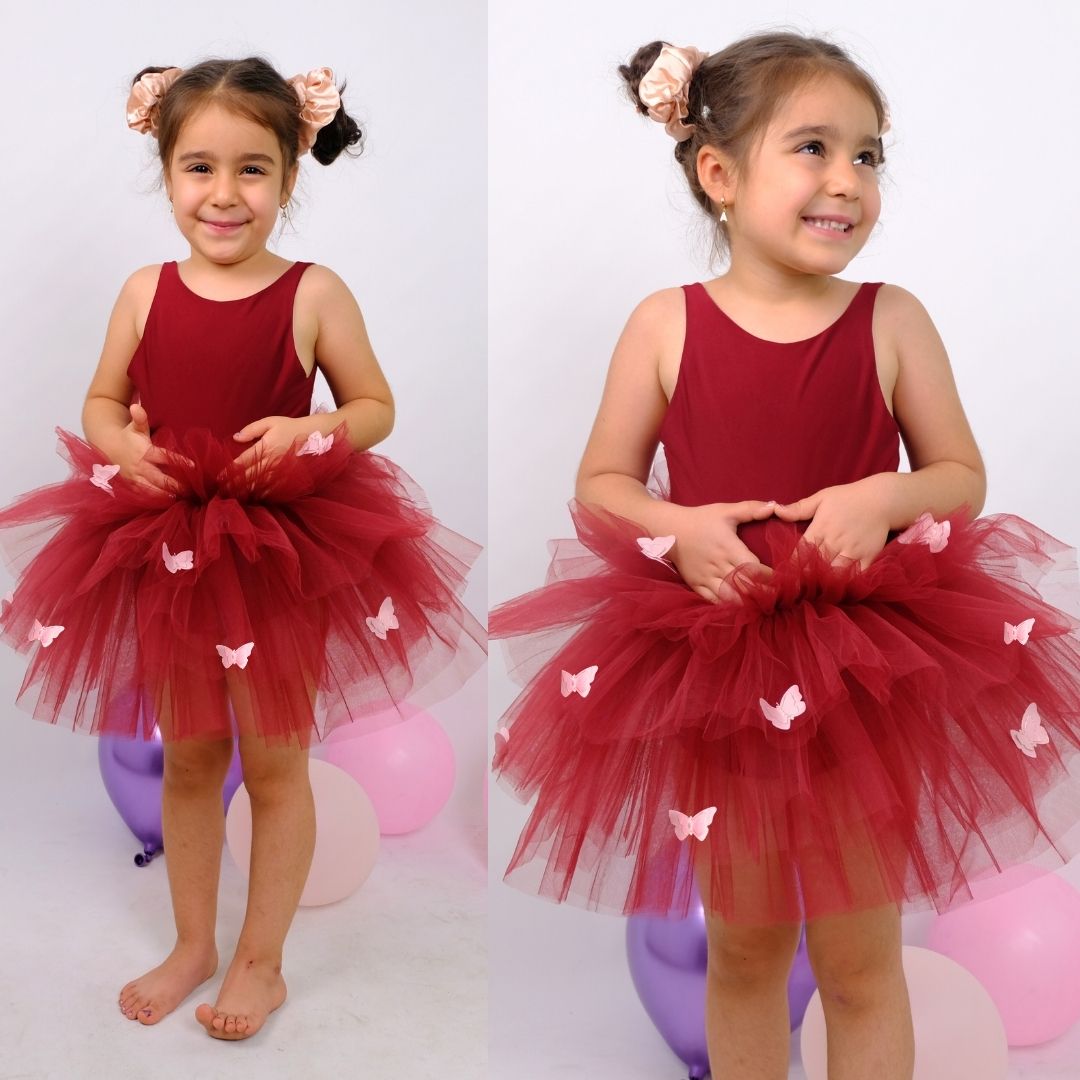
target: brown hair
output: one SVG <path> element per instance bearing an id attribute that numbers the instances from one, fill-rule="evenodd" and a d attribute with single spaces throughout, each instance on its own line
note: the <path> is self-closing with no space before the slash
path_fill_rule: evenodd
<path id="1" fill-rule="evenodd" d="M 686 125 L 693 125 L 693 135 L 675 145 L 675 157 L 682 167 L 693 196 L 714 224 L 717 253 L 723 256 L 730 250 L 725 225 L 718 221 L 718 212 L 698 181 L 696 161 L 699 148 L 709 144 L 730 154 L 738 168 L 745 168 L 752 147 L 778 108 L 797 87 L 827 75 L 837 75 L 868 97 L 876 112 L 879 125 L 883 125 L 887 111 L 883 94 L 873 78 L 839 46 L 818 38 L 780 30 L 747 37 L 706 58 L 695 71 L 688 88 Z M 664 42 L 655 41 L 638 49 L 628 63 L 618 68 L 632 102 L 643 115 L 649 112 L 638 96 L 638 85 L 659 55 Z M 880 162 L 884 163 L 884 153 L 879 141 Z"/>
<path id="2" fill-rule="evenodd" d="M 217 104 L 270 130 L 276 138 L 283 157 L 283 179 L 288 176 L 298 159 L 301 126 L 299 101 L 293 88 L 274 66 L 260 56 L 241 59 L 208 59 L 185 70 L 168 88 L 161 100 L 157 118 L 157 150 L 163 173 L 167 173 L 178 136 L 185 121 L 209 104 Z M 355 120 L 347 114 L 342 103 L 332 121 L 319 130 L 309 154 L 321 164 L 328 165 L 350 146 L 362 142 L 363 135 Z M 166 71 L 170 65 L 163 67 L 145 67 L 132 79 L 132 86 L 146 73 Z M 341 94 L 347 85 L 343 80 L 338 90 Z"/>

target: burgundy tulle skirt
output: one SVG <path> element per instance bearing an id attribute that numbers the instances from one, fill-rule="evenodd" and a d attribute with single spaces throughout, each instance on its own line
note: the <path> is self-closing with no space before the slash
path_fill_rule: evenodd
<path id="1" fill-rule="evenodd" d="M 571 503 L 578 540 L 554 541 L 547 585 L 494 609 L 488 633 L 504 642 L 522 691 L 499 723 L 493 767 L 501 786 L 522 801 L 537 799 L 503 879 L 524 891 L 610 913 L 685 914 L 695 879 L 708 910 L 736 924 L 767 925 L 896 904 L 901 911 L 946 910 L 973 897 L 969 882 L 1023 861 L 1052 870 L 1080 852 L 1080 776 L 1076 769 L 1080 744 L 1080 597 L 1075 550 L 1019 517 L 1002 513 L 972 520 L 965 509 L 950 517 L 947 544 L 939 549 L 894 535 L 865 571 L 852 561 L 832 567 L 818 548 L 800 538 L 808 525 L 772 518 L 740 527 L 740 536 L 775 572 L 767 581 L 739 566 L 726 577 L 739 599 L 712 603 L 690 589 L 672 567 L 642 554 L 639 526 L 599 508 Z"/>
<path id="2" fill-rule="evenodd" d="M 69 479 L 25 493 L 0 511 L 0 554 L 17 581 L 0 605 L 0 639 L 30 659 L 16 703 L 37 718 L 94 734 L 151 738 L 155 722 L 165 740 L 259 734 L 268 743 L 309 745 L 340 724 L 356 722 L 363 731 L 407 717 L 396 704 L 427 705 L 452 693 L 483 663 L 485 631 L 460 601 L 467 573 L 481 548 L 433 519 L 420 488 L 390 459 L 351 448 L 343 422 L 323 453 L 288 453 L 262 460 L 247 470 L 236 463 L 237 445 L 201 428 L 155 431 L 154 444 L 191 460 L 159 466 L 182 486 L 178 496 L 148 490 L 101 469 L 110 463 L 95 447 L 60 427 L 58 449 L 72 467 Z"/>

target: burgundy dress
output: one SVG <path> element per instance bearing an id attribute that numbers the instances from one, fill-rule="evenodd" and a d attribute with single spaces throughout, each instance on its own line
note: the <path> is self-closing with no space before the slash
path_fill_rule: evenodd
<path id="1" fill-rule="evenodd" d="M 810 522 L 788 523 L 776 517 L 739 526 L 739 537 L 774 573 L 766 580 L 738 566 L 726 578 L 738 597 L 710 603 L 683 582 L 672 564 L 647 556 L 637 541 L 648 533 L 630 520 L 572 501 L 578 539 L 555 542 L 546 586 L 497 607 L 490 619 L 490 636 L 503 638 L 522 691 L 501 720 L 493 763 L 500 785 L 521 800 L 537 799 L 505 874 L 506 882 L 529 892 L 614 913 L 685 914 L 696 883 L 709 910 L 732 922 L 753 925 L 792 922 L 894 903 L 902 910 L 946 909 L 971 898 L 971 880 L 1023 861 L 1052 870 L 1079 852 L 1080 770 L 1068 771 L 1080 747 L 1080 601 L 1075 550 L 1008 513 L 972 519 L 968 507 L 895 533 L 865 571 L 850 559 L 832 567 L 817 547 L 800 539 Z M 875 368 L 871 318 L 879 283 L 864 283 L 841 318 L 817 336 L 787 344 L 758 339 L 733 323 L 699 283 L 684 287 L 687 330 L 678 380 L 661 429 L 673 502 L 688 505 L 770 498 L 786 504 L 828 487 L 899 468 L 899 431 L 883 399 Z"/>
<path id="2" fill-rule="evenodd" d="M 437 523 L 416 483 L 384 456 L 352 449 L 344 422 L 325 440 L 296 440 L 292 451 L 261 459 L 248 477 L 235 459 L 256 442 L 233 440 L 233 433 L 262 416 L 308 416 L 315 374 L 306 375 L 296 353 L 292 332 L 294 293 L 308 262 L 296 262 L 269 286 L 246 298 L 220 302 L 201 297 L 182 284 L 175 261 L 163 264 L 144 332 L 127 371 L 148 414 L 152 442 L 192 461 L 158 466 L 182 485 L 178 497 L 127 482 L 94 446 L 58 426 L 58 450 L 71 466 L 69 479 L 22 494 L 0 512 L 0 553 L 17 582 L 0 606 L 0 638 L 30 659 L 16 703 L 40 719 L 93 733 L 152 739 L 156 723 L 164 739 L 260 734 L 267 743 L 309 743 L 350 720 L 367 729 L 408 717 L 398 704 L 426 705 L 456 690 L 484 661 L 484 631 L 459 598 L 480 546 Z"/>

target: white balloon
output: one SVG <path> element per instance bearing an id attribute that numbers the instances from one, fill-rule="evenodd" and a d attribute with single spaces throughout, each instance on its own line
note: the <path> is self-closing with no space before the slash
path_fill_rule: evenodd
<path id="1" fill-rule="evenodd" d="M 309 757 L 309 774 L 314 798 L 316 822 L 316 843 L 311 868 L 299 902 L 303 907 L 332 903 L 354 893 L 366 881 L 374 866 L 379 850 L 379 826 L 374 806 L 359 784 L 345 771 L 325 761 Z M 230 854 L 243 875 L 248 878 L 251 846 L 251 803 L 245 785 L 240 784 L 231 800 L 226 820 L 226 839 Z"/>
<path id="2" fill-rule="evenodd" d="M 933 950 L 903 945 L 902 960 L 910 998 L 916 1050 L 914 1080 L 1007 1080 L 1008 1052 L 1004 1023 L 989 993 L 967 969 Z M 800 1034 L 802 1061 L 808 1080 L 827 1080 L 827 1049 L 825 1024 L 820 993 L 816 990 L 807 1007 Z"/>

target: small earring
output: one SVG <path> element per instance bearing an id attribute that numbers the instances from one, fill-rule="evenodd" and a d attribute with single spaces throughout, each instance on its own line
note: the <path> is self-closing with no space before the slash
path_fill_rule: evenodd
<path id="1" fill-rule="evenodd" d="M 721 197 L 721 212 L 719 220 L 722 224 L 727 222 L 726 203 L 723 197 Z"/>

